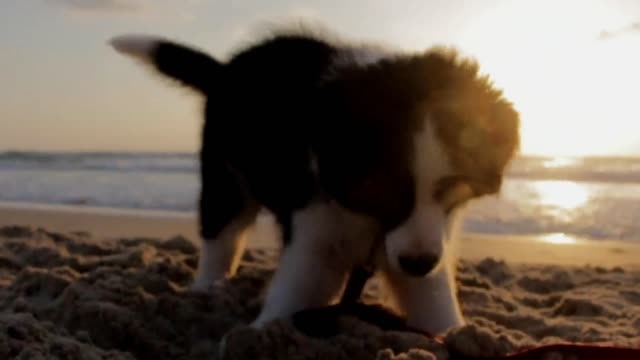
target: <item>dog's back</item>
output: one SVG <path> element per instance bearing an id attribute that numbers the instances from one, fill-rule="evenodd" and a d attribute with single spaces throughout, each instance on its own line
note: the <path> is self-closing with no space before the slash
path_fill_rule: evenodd
<path id="1" fill-rule="evenodd" d="M 310 166 L 309 142 L 313 112 L 317 107 L 316 86 L 329 64 L 335 50 L 328 44 L 315 39 L 298 36 L 279 36 L 250 47 L 234 56 L 225 67 L 223 86 L 217 87 L 215 95 L 208 94 L 206 117 L 206 128 L 202 142 L 217 147 L 216 151 L 224 154 L 238 171 L 242 173 L 257 201 L 277 213 L 288 213 L 305 204 L 314 194 L 314 181 Z"/>
<path id="2" fill-rule="evenodd" d="M 201 164 L 203 177 L 215 179 L 221 161 L 231 166 L 241 182 L 250 190 L 252 199 L 268 208 L 281 218 L 286 218 L 297 208 L 304 206 L 316 194 L 316 182 L 312 173 L 309 144 L 312 118 L 318 107 L 317 85 L 326 73 L 337 51 L 335 47 L 317 37 L 298 34 L 280 34 L 258 41 L 237 52 L 225 63 L 216 60 L 197 49 L 180 45 L 167 40 L 126 37 L 115 39 L 113 43 L 120 51 L 130 54 L 138 53 L 159 72 L 203 94 L 206 98 L 204 126 L 202 136 Z M 215 186 L 215 184 L 206 184 L 203 180 L 203 186 Z"/>

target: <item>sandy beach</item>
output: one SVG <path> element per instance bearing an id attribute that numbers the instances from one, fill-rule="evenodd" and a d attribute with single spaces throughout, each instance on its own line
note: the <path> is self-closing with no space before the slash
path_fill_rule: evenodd
<path id="1" fill-rule="evenodd" d="M 231 331 L 227 339 L 226 359 L 277 358 L 314 359 L 453 359 L 455 353 L 470 356 L 499 356 L 527 347 L 564 341 L 614 344 L 640 348 L 640 268 L 640 247 L 630 243 L 607 241 L 596 243 L 574 240 L 555 245 L 559 238 L 528 238 L 464 235 L 457 279 L 463 311 L 469 325 L 448 332 L 442 344 L 408 331 L 383 329 L 351 316 L 336 318 L 335 333 L 323 338 L 306 337 L 288 321 L 275 322 L 261 332 L 245 327 L 260 310 L 262 289 L 276 266 L 277 252 L 272 238 L 263 232 L 251 240 L 251 248 L 245 256 L 238 276 L 203 294 L 190 293 L 187 288 L 198 260 L 194 217 L 178 213 L 124 211 L 93 208 L 30 205 L 5 203 L 0 210 L 0 359 L 215 359 L 222 336 Z M 374 280 L 367 289 L 364 299 L 373 303 L 381 294 Z"/>

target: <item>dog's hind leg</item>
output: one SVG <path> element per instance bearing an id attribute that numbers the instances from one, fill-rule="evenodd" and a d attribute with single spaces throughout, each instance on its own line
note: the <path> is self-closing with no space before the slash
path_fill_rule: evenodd
<path id="1" fill-rule="evenodd" d="M 203 240 L 196 274 L 190 289 L 197 291 L 206 291 L 215 281 L 234 276 L 245 248 L 246 238 L 253 229 L 259 206 L 252 201 L 238 176 L 223 162 L 203 157 L 201 168 L 202 182 L 199 213 L 200 233 Z"/>

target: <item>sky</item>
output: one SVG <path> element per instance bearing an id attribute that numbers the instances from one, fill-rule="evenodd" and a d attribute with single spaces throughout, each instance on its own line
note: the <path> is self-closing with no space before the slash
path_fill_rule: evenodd
<path id="1" fill-rule="evenodd" d="M 223 60 L 240 45 L 258 35 L 263 25 L 303 19 L 322 24 L 345 38 L 378 42 L 402 49 L 420 51 L 435 45 L 449 45 L 478 60 L 482 68 L 514 103 L 522 118 L 522 152 L 528 154 L 563 155 L 640 155 L 640 105 L 638 101 L 640 73 L 640 3 L 634 0 L 531 1 L 502 0 L 408 0 L 392 2 L 387 0 L 249 1 L 161 0 L 1 0 L 0 5 L 0 150 L 77 151 L 196 151 L 199 145 L 201 97 L 162 79 L 108 47 L 109 38 L 126 33 L 140 33 L 164 36 L 196 46 Z"/>

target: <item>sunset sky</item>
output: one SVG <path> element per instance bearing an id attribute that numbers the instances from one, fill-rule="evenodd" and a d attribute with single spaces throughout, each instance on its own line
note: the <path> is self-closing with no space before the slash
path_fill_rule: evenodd
<path id="1" fill-rule="evenodd" d="M 0 150 L 40 150 L 195 151 L 198 145 L 200 99 L 192 93 L 175 87 L 113 51 L 106 43 L 112 36 L 131 32 L 161 35 L 196 45 L 223 59 L 237 44 L 250 39 L 263 22 L 302 18 L 318 21 L 345 37 L 382 42 L 406 50 L 420 50 L 436 44 L 452 45 L 479 60 L 483 72 L 489 73 L 522 114 L 523 153 L 566 155 L 640 155 L 640 2 L 635 0 L 551 1 L 374 0 L 346 1 L 330 0 L 304 1 L 103 0 L 1 0 L 0 5 Z"/>

